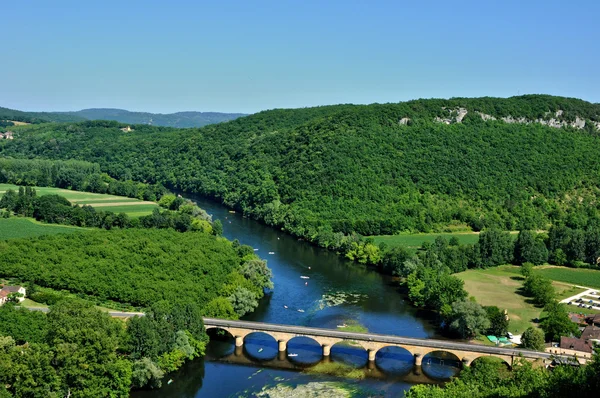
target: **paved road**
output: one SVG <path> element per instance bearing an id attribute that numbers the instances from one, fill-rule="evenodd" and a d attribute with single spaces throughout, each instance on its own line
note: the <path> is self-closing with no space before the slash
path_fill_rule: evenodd
<path id="1" fill-rule="evenodd" d="M 448 341 L 432 339 L 413 338 L 369 333 L 364 333 L 346 332 L 337 330 L 298 326 L 271 324 L 258 322 L 225 320 L 212 318 L 204 318 L 205 325 L 209 326 L 226 327 L 234 327 L 248 329 L 255 331 L 274 332 L 282 332 L 310 336 L 317 336 L 341 338 L 346 340 L 379 342 L 400 345 L 409 345 L 440 349 L 450 349 L 489 354 L 516 356 L 522 355 L 524 357 L 530 358 L 549 359 L 555 355 L 547 353 L 511 348 L 504 348 Z"/>
<path id="2" fill-rule="evenodd" d="M 129 312 L 111 311 L 106 312 L 111 316 L 113 317 L 117 317 L 128 318 L 136 316 L 143 316 L 146 314 L 139 312 Z M 21 308 L 25 308 L 32 311 L 39 311 L 47 313 L 50 309 L 47 307 L 19 307 Z"/>

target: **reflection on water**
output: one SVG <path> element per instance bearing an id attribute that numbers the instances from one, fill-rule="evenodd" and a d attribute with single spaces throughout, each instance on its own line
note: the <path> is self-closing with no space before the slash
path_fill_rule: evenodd
<path id="1" fill-rule="evenodd" d="M 259 302 L 259 307 L 243 319 L 265 322 L 336 329 L 345 323 L 360 325 L 371 332 L 421 338 L 438 337 L 433 326 L 403 299 L 390 279 L 361 265 L 350 263 L 334 253 L 317 248 L 286 234 L 236 214 L 215 203 L 186 194 L 216 219 L 222 220 L 224 236 L 231 240 L 236 239 L 257 249 L 256 253 L 267 261 L 273 272 L 274 291 Z M 158 391 L 132 393 L 136 397 L 163 397 L 168 398 L 191 397 L 225 397 L 247 391 L 259 391 L 263 386 L 277 384 L 278 377 L 289 383 L 306 383 L 316 380 L 341 380 L 300 373 L 306 365 L 320 362 L 321 348 L 301 340 L 288 342 L 287 354 L 299 354 L 291 357 L 277 353 L 277 342 L 259 338 L 245 341 L 246 348 L 236 351 L 231 335 L 216 344 L 209 344 L 206 360 L 197 360 L 185 365 L 181 370 L 167 377 L 174 382 Z M 408 366 L 406 358 L 390 366 L 391 358 L 381 353 L 372 369 L 363 368 L 368 374 L 363 383 L 377 391 L 382 390 L 399 397 L 413 382 L 435 382 L 425 374 L 425 366 L 432 367 L 428 374 L 446 377 L 447 373 L 433 369 L 437 364 L 424 365 L 423 372 Z M 333 346 L 331 352 L 331 360 L 344 362 L 354 366 L 364 366 L 368 358 L 364 350 Z"/>

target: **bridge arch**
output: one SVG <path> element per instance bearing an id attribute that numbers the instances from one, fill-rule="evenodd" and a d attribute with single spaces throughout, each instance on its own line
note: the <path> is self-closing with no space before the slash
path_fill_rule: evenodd
<path id="1" fill-rule="evenodd" d="M 341 340 L 330 347 L 330 356 L 333 361 L 342 363 L 357 368 L 363 368 L 369 361 L 369 351 L 358 342 L 349 340 Z"/>
<path id="2" fill-rule="evenodd" d="M 422 358 L 421 368 L 424 373 L 431 378 L 443 380 L 448 379 L 458 374 L 462 368 L 462 359 L 459 355 L 461 354 L 450 350 L 445 350 L 435 349 L 437 350 L 432 350 L 424 354 Z"/>
<path id="3" fill-rule="evenodd" d="M 479 355 L 473 359 L 467 364 L 464 360 L 463 362 L 464 364 L 472 367 L 476 367 L 480 364 L 488 363 L 498 365 L 499 369 L 502 369 L 501 366 L 506 368 L 506 370 L 510 370 L 512 367 L 510 363 L 504 358 L 498 356 L 488 355 Z"/>
<path id="4" fill-rule="evenodd" d="M 408 373 L 414 368 L 415 362 L 414 354 L 404 347 L 397 345 L 386 345 L 377 350 L 375 357 L 375 365 L 383 372 L 388 374 L 401 375 Z"/>
<path id="5" fill-rule="evenodd" d="M 295 336 L 286 342 L 287 348 L 287 357 L 292 362 L 301 365 L 312 365 L 321 361 L 323 357 L 323 349 L 322 344 L 312 337 L 304 336 Z"/>
<path id="6" fill-rule="evenodd" d="M 247 355 L 254 359 L 261 360 L 271 360 L 278 356 L 279 349 L 279 345 L 277 340 L 269 333 L 257 331 L 246 334 L 243 339 L 243 349 Z"/>

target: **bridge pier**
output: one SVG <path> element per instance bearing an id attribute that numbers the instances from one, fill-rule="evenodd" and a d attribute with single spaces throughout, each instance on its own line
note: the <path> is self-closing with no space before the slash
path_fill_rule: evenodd
<path id="1" fill-rule="evenodd" d="M 283 340 L 279 340 L 278 343 L 278 348 L 279 352 L 285 352 L 287 348 L 287 341 Z"/>
<path id="2" fill-rule="evenodd" d="M 418 353 L 415 353 L 414 356 L 415 361 L 414 364 L 416 366 L 421 367 L 422 363 L 422 355 Z"/>
<path id="3" fill-rule="evenodd" d="M 235 356 L 239 356 L 243 355 L 243 346 L 236 346 L 234 352 L 234 354 Z"/>
<path id="4" fill-rule="evenodd" d="M 324 344 L 322 345 L 323 353 L 322 355 L 325 357 L 329 357 L 331 348 L 330 345 L 326 344 Z"/>
<path id="5" fill-rule="evenodd" d="M 369 362 L 374 362 L 376 357 L 377 350 L 369 349 L 368 352 L 368 358 Z"/>
<path id="6" fill-rule="evenodd" d="M 235 345 L 236 347 L 240 347 L 244 345 L 243 344 L 244 340 L 242 336 L 235 336 Z"/>
<path id="7" fill-rule="evenodd" d="M 472 359 L 468 358 L 463 358 L 462 361 L 462 367 L 464 368 L 470 366 L 472 362 Z"/>

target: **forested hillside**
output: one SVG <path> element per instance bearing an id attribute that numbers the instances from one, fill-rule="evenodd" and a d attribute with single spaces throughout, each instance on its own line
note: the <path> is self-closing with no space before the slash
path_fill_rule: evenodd
<path id="1" fill-rule="evenodd" d="M 210 124 L 218 123 L 235 119 L 247 115 L 240 113 L 198 112 L 191 111 L 187 112 L 180 112 L 169 114 L 165 114 L 142 112 L 133 112 L 121 109 L 94 108 L 71 112 L 65 112 L 65 115 L 71 115 L 81 117 L 88 120 L 112 120 L 129 124 L 148 124 L 158 126 L 174 127 L 179 128 L 201 127 Z"/>
<path id="2" fill-rule="evenodd" d="M 574 99 L 546 96 L 524 96 L 505 99 L 491 98 L 411 101 L 406 103 L 362 106 L 346 105 L 299 109 L 266 111 L 223 124 L 183 130 L 137 126 L 133 133 L 123 133 L 118 123 L 98 122 L 19 128 L 14 140 L 0 143 L 0 156 L 85 160 L 98 163 L 103 171 L 116 178 L 163 184 L 169 187 L 211 196 L 251 216 L 326 246 L 334 247 L 341 234 L 357 233 L 368 235 L 413 231 L 443 230 L 450 223 L 464 223 L 477 230 L 487 227 L 506 229 L 544 229 L 559 221 L 581 229 L 598 216 L 597 196 L 600 174 L 600 154 L 599 137 L 600 105 Z"/>
<path id="3" fill-rule="evenodd" d="M 16 110 L 0 107 L 0 121 L 14 121 L 35 124 L 49 122 L 76 122 L 85 120 L 85 118 L 80 116 L 62 113 L 44 112 L 28 112 Z"/>

